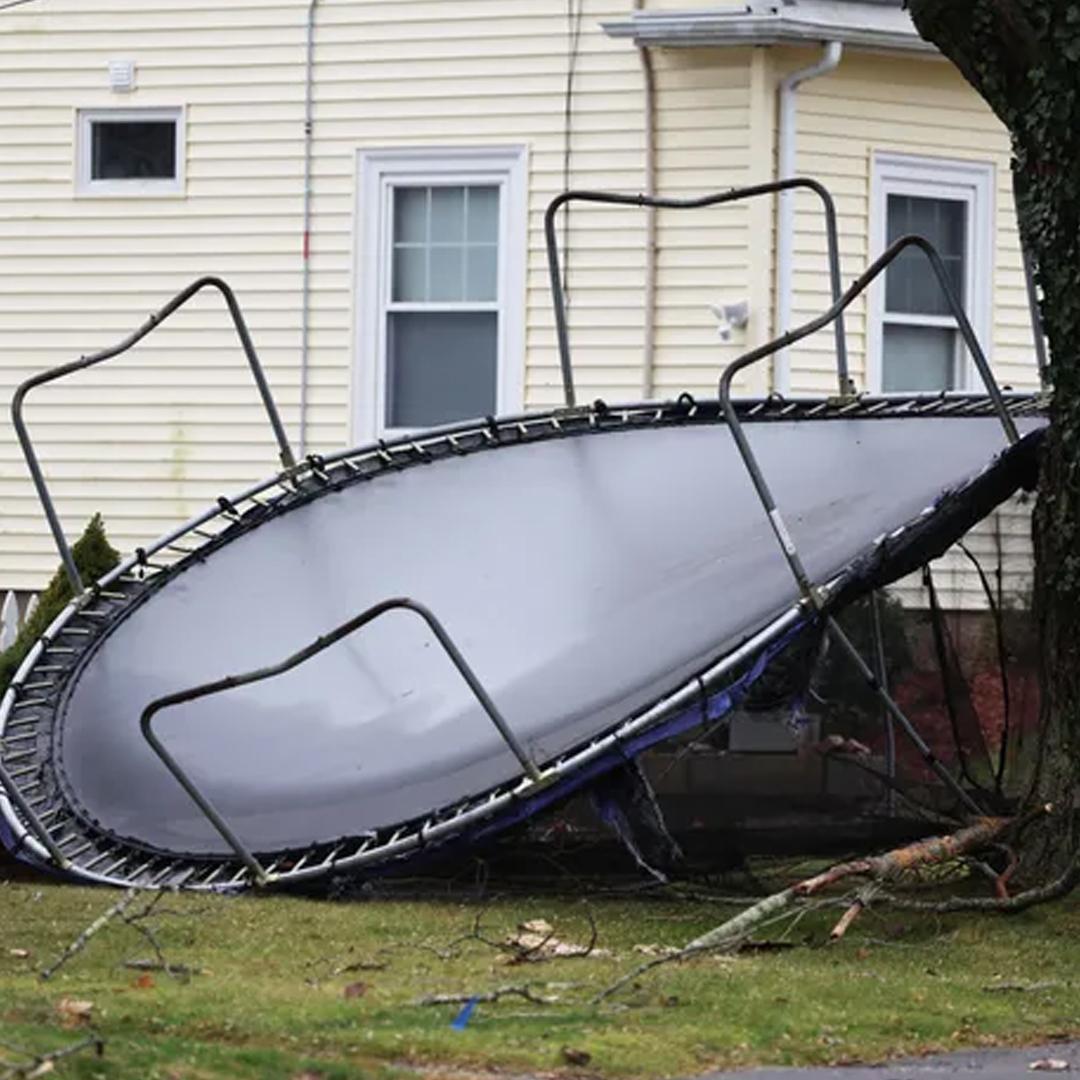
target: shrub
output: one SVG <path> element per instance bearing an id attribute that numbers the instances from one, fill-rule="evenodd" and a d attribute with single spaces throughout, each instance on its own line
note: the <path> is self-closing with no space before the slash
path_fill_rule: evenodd
<path id="1" fill-rule="evenodd" d="M 73 590 L 62 566 L 55 574 L 44 592 L 40 595 L 37 607 L 21 629 L 14 644 L 0 654 L 0 695 L 5 691 L 31 647 L 73 597 Z M 94 514 L 79 540 L 72 547 L 73 558 L 83 580 L 88 583 L 96 581 L 120 562 L 120 556 L 108 541 L 101 514 Z"/>

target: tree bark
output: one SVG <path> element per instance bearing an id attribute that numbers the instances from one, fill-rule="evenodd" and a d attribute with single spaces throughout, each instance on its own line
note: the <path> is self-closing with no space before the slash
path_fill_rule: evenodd
<path id="1" fill-rule="evenodd" d="M 1031 789 L 1031 802 L 1052 802 L 1059 811 L 1052 821 L 1032 830 L 1025 863 L 1060 872 L 1079 848 L 1074 801 L 1080 777 L 1080 5 L 1074 0 L 907 0 L 920 35 L 937 45 L 989 104 L 1011 133 L 1020 234 L 1035 264 L 1050 355 L 1048 376 L 1053 388 L 1051 425 L 1044 453 L 1034 525 L 1036 565 L 1035 606 L 1041 644 L 1043 702 L 1039 756 Z"/>

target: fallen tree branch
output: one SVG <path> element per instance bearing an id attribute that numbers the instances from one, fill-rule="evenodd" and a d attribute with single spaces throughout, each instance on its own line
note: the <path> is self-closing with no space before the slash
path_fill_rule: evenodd
<path id="1" fill-rule="evenodd" d="M 24 1064 L 8 1067 L 0 1076 L 0 1080 L 36 1080 L 52 1073 L 57 1063 L 91 1048 L 95 1050 L 96 1056 L 103 1057 L 105 1049 L 105 1041 L 95 1034 L 79 1042 L 46 1054 L 36 1056 Z"/>
<path id="2" fill-rule="evenodd" d="M 535 994 L 526 986 L 504 986 L 482 994 L 444 994 L 428 995 L 414 1003 L 419 1006 L 453 1005 L 462 1005 L 472 1003 L 489 1003 L 496 1002 L 506 997 L 519 997 L 533 1004 L 545 1005 L 557 1002 L 558 997 L 543 997 Z"/>
<path id="3" fill-rule="evenodd" d="M 138 891 L 130 887 L 118 901 L 89 925 L 66 949 L 53 965 L 43 970 L 40 974 L 41 981 L 47 981 L 71 959 L 85 949 L 90 940 L 114 919 L 123 915 L 127 908 L 133 904 L 138 896 Z"/>
<path id="4" fill-rule="evenodd" d="M 868 907 L 881 888 L 875 882 L 864 887 L 857 895 L 855 899 L 834 927 L 830 934 L 830 941 L 836 941 L 842 939 L 852 924 L 864 910 Z"/>
<path id="5" fill-rule="evenodd" d="M 910 900 L 893 894 L 882 893 L 882 899 L 900 909 L 935 914 L 944 914 L 964 912 L 996 912 L 1008 914 L 1018 913 L 1036 905 L 1062 898 L 1080 885 L 1080 850 L 1078 850 L 1070 864 L 1058 878 L 1044 885 L 1032 888 L 1007 898 L 954 897 L 940 902 Z"/>
<path id="6" fill-rule="evenodd" d="M 914 869 L 948 862 L 999 842 L 1004 833 L 1021 829 L 1028 821 L 1052 810 L 1047 806 L 1021 818 L 984 817 L 950 835 L 926 839 L 883 854 L 841 863 L 761 900 L 749 908 L 695 939 L 678 951 L 640 965 L 596 996 L 592 1004 L 598 1004 L 646 972 L 663 964 L 681 961 L 706 951 L 735 950 L 756 930 L 787 915 L 790 908 L 830 886 L 854 876 L 868 877 L 872 880 L 859 892 L 834 928 L 831 938 L 839 940 L 886 882 Z M 1030 893 L 1008 900 L 981 901 L 987 910 L 1022 910 L 1015 904 Z M 1028 905 L 1049 897 L 1046 890 L 1033 890 L 1039 893 Z M 1079 853 L 1071 870 L 1080 878 L 1080 857 Z M 941 911 L 941 907 L 930 905 L 922 910 Z M 1055 886 L 1067 890 L 1060 880 Z"/>
<path id="7" fill-rule="evenodd" d="M 909 870 L 951 861 L 974 850 L 989 846 L 1016 823 L 1012 818 L 984 817 L 952 834 L 916 842 L 883 855 L 864 858 L 836 865 L 818 875 L 799 883 L 793 887 L 797 895 L 809 896 L 852 875 L 868 876 L 877 881 L 890 880 Z"/>

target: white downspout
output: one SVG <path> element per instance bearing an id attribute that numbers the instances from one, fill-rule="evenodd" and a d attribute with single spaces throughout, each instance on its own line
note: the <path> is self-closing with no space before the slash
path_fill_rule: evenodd
<path id="1" fill-rule="evenodd" d="M 642 399 L 648 401 L 654 397 L 655 385 L 658 225 L 656 208 L 650 207 L 645 209 L 646 219 L 646 236 L 643 301 L 644 305 L 642 380 Z M 656 132 L 656 95 L 654 67 L 648 46 L 638 47 L 643 78 L 644 110 L 644 194 L 653 198 L 657 193 Z M 645 8 L 645 0 L 634 0 L 635 12 Z"/>
<path id="2" fill-rule="evenodd" d="M 305 88 L 303 225 L 302 244 L 301 325 L 298 453 L 299 458 L 307 456 L 307 427 L 310 324 L 311 308 L 311 274 L 310 270 L 313 175 L 314 70 L 314 55 L 316 12 L 319 0 L 309 0 L 307 19 Z"/>
<path id="3" fill-rule="evenodd" d="M 790 179 L 796 175 L 797 126 L 796 92 L 803 83 L 834 71 L 840 63 L 843 47 L 841 41 L 826 42 L 821 59 L 811 66 L 791 72 L 781 81 L 779 91 L 778 179 Z M 778 216 L 776 278 L 776 335 L 786 333 L 791 327 L 794 260 L 795 192 L 780 193 Z M 773 365 L 773 391 L 785 395 L 790 393 L 791 383 L 788 353 L 786 349 L 775 354 Z"/>

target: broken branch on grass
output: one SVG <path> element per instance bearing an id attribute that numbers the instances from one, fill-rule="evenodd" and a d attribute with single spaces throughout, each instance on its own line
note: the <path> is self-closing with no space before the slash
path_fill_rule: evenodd
<path id="1" fill-rule="evenodd" d="M 830 941 L 837 941 L 843 938 L 846 932 L 866 907 L 868 907 L 875 896 L 881 889 L 875 882 L 864 887 L 856 896 L 854 900 L 830 933 Z"/>
<path id="2" fill-rule="evenodd" d="M 76 1043 L 49 1053 L 36 1056 L 24 1064 L 8 1067 L 0 1076 L 0 1080 L 36 1080 L 51 1073 L 59 1062 L 92 1048 L 94 1049 L 97 1057 L 104 1056 L 106 1042 L 95 1034 Z"/>
<path id="3" fill-rule="evenodd" d="M 925 839 L 879 856 L 873 856 L 835 865 L 827 870 L 794 886 L 797 896 L 811 896 L 824 888 L 852 876 L 867 876 L 877 881 L 891 880 L 910 870 L 951 861 L 974 850 L 990 846 L 1015 823 L 1013 818 L 983 817 L 953 834 Z"/>
<path id="4" fill-rule="evenodd" d="M 125 961 L 123 965 L 127 969 L 145 973 L 163 973 L 184 979 L 189 978 L 194 975 L 201 975 L 205 972 L 200 968 L 192 968 L 182 964 L 169 964 L 154 960 L 134 959 Z"/>
<path id="5" fill-rule="evenodd" d="M 470 1003 L 489 1003 L 496 1002 L 506 997 L 519 997 L 533 1004 L 543 1005 L 552 1004 L 558 1001 L 558 997 L 544 997 L 533 993 L 528 986 L 504 986 L 482 994 L 439 994 L 426 996 L 414 1003 L 419 1006 L 452 1005 L 462 1005 Z"/>
<path id="6" fill-rule="evenodd" d="M 841 863 L 762 900 L 693 941 L 677 952 L 642 964 L 618 980 L 594 999 L 593 1003 L 598 1004 L 641 975 L 662 964 L 680 961 L 707 951 L 736 950 L 756 930 L 788 915 L 789 909 L 834 884 L 854 876 L 870 877 L 871 882 L 862 889 L 833 930 L 833 939 L 840 938 L 886 882 L 916 868 L 944 863 L 997 843 L 1006 832 L 1019 829 L 1035 816 L 1051 810 L 1047 807 L 1021 819 L 984 817 L 950 835 L 923 840 L 881 855 Z M 999 910 L 1012 901 L 983 901 Z M 1079 853 L 1072 869 L 1080 880 L 1080 857 Z M 932 905 L 925 910 L 942 910 Z"/>
<path id="7" fill-rule="evenodd" d="M 85 949 L 90 940 L 114 919 L 121 916 L 137 899 L 138 893 L 136 889 L 129 887 L 118 901 L 89 925 L 65 950 L 55 963 L 40 972 L 41 981 L 47 981 L 69 961 Z"/>
<path id="8" fill-rule="evenodd" d="M 1036 905 L 1062 898 L 1067 895 L 1080 884 L 1080 850 L 1078 850 L 1070 863 L 1059 877 L 1041 886 L 1031 888 L 1006 899 L 997 898 L 956 897 L 940 902 L 910 900 L 893 894 L 882 894 L 882 898 L 899 909 L 934 914 L 946 914 L 966 912 L 996 912 L 1006 914 L 1018 913 Z"/>

